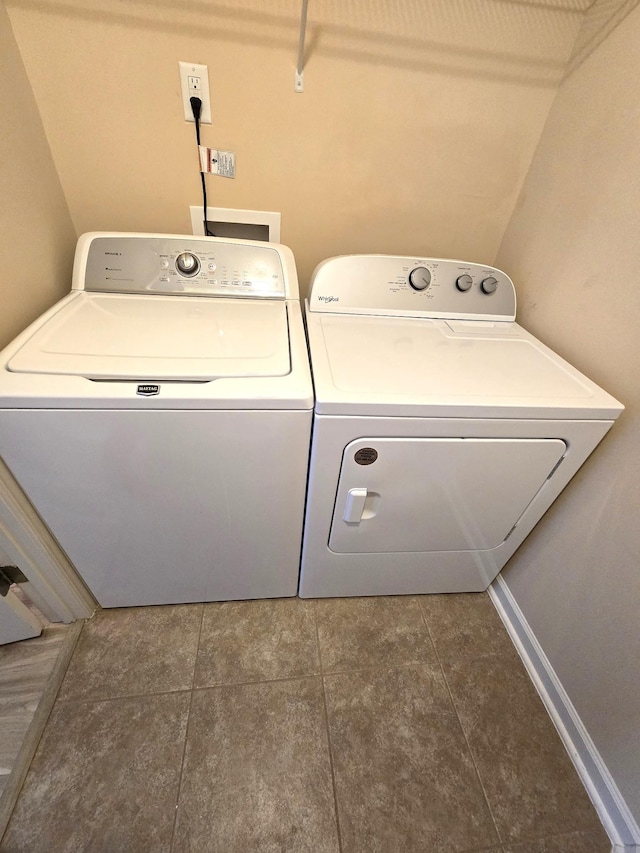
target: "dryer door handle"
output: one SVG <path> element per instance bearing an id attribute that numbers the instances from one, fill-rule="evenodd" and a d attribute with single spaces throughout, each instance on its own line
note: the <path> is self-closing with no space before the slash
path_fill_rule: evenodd
<path id="1" fill-rule="evenodd" d="M 343 520 L 348 523 L 358 523 L 361 521 L 367 497 L 367 488 L 355 488 L 348 491 L 343 514 Z"/>

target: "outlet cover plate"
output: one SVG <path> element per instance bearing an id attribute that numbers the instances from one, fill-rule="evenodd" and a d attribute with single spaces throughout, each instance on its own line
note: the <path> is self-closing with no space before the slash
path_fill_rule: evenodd
<path id="1" fill-rule="evenodd" d="M 186 121 L 194 122 L 190 99 L 193 95 L 199 97 L 202 102 L 200 124 L 212 124 L 208 71 L 208 66 L 180 61 L 179 66 L 184 116 Z"/>

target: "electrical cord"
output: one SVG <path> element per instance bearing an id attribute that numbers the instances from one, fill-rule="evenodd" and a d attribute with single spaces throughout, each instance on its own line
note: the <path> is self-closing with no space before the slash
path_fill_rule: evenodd
<path id="1" fill-rule="evenodd" d="M 198 148 L 198 156 L 200 156 L 200 119 L 202 102 L 200 98 L 194 96 L 190 98 L 190 102 L 195 123 L 196 137 Z M 201 176 L 203 203 L 203 222 L 204 232 L 206 236 L 215 236 L 209 229 L 207 219 L 207 201 L 205 177 L 204 171 L 201 170 Z"/>

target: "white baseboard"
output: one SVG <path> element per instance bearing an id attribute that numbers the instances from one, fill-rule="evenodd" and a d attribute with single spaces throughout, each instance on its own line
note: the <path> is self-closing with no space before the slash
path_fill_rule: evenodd
<path id="1" fill-rule="evenodd" d="M 640 828 L 630 811 L 556 673 L 503 578 L 499 575 L 489 589 L 489 594 L 526 667 L 531 678 L 564 744 L 612 842 L 612 853 L 630 853 L 640 851 Z"/>

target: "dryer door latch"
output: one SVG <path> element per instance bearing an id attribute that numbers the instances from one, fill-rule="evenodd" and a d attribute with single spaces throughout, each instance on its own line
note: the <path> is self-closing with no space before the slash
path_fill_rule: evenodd
<path id="1" fill-rule="evenodd" d="M 348 523 L 358 523 L 361 521 L 367 496 L 367 488 L 352 488 L 348 492 L 343 515 L 343 520 Z"/>

